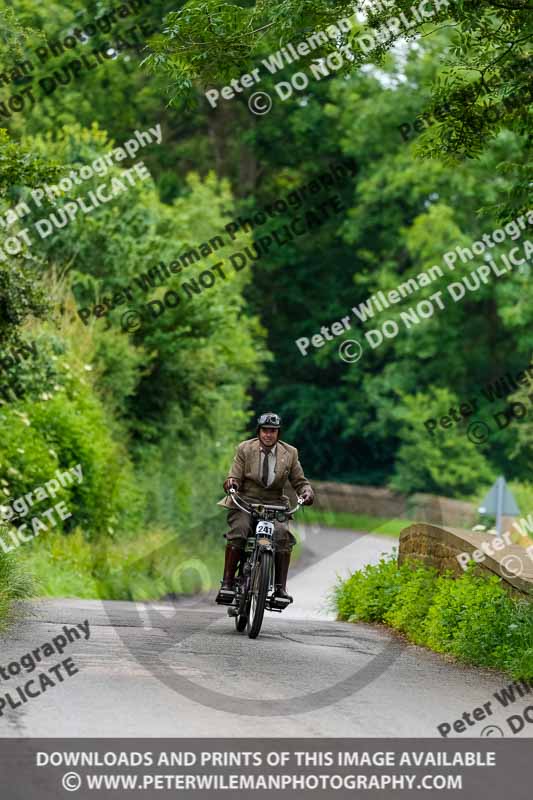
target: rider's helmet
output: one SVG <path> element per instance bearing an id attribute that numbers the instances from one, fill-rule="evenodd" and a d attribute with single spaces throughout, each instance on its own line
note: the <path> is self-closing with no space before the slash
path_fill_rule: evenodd
<path id="1" fill-rule="evenodd" d="M 269 427 L 274 428 L 281 429 L 282 422 L 281 417 L 277 414 L 271 412 L 260 415 L 257 419 L 256 435 L 261 427 Z"/>

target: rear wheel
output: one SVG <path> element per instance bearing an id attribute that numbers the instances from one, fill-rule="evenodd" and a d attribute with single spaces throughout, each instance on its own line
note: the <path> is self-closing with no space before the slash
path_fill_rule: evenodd
<path id="1" fill-rule="evenodd" d="M 243 586 L 244 595 L 239 602 L 238 613 L 235 619 L 235 626 L 237 631 L 241 633 L 245 631 L 246 629 L 248 618 L 250 611 L 250 595 L 247 591 L 247 580 Z"/>
<path id="2" fill-rule="evenodd" d="M 240 614 L 235 617 L 235 627 L 238 632 L 244 632 L 246 628 L 247 624 L 248 618 L 246 614 Z"/>
<path id="3" fill-rule="evenodd" d="M 272 553 L 268 551 L 263 551 L 257 564 L 254 572 L 251 589 L 251 602 L 247 622 L 247 630 L 249 638 L 253 639 L 257 637 L 260 631 L 264 615 L 266 600 L 267 596 L 272 565 Z"/>
<path id="4" fill-rule="evenodd" d="M 246 629 L 248 617 L 250 610 L 250 596 L 248 591 L 248 587 L 250 582 L 243 574 L 246 561 L 246 555 L 243 553 L 241 562 L 239 568 L 238 579 L 240 582 L 240 595 L 241 595 L 238 606 L 238 612 L 234 619 L 237 632 L 243 633 Z"/>

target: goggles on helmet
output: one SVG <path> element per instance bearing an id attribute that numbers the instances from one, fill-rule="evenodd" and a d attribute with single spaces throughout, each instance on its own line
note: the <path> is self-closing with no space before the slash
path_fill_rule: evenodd
<path id="1" fill-rule="evenodd" d="M 272 413 L 267 413 L 260 416 L 257 421 L 257 427 L 268 427 L 277 428 L 281 427 L 281 418 L 279 415 Z"/>

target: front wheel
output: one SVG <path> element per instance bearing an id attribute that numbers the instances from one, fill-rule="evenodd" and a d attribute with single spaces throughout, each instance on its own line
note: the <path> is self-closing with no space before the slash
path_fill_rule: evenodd
<path id="1" fill-rule="evenodd" d="M 251 603 L 247 623 L 248 638 L 254 639 L 259 635 L 263 619 L 272 566 L 272 553 L 268 551 L 263 551 L 255 568 L 252 582 L 251 593 Z"/>

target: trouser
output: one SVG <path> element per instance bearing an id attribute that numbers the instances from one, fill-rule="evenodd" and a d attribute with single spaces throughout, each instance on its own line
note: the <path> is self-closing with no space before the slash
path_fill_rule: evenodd
<path id="1" fill-rule="evenodd" d="M 224 535 L 228 542 L 240 549 L 244 549 L 249 532 L 250 526 L 250 515 L 237 509 L 229 510 L 227 519 L 230 530 Z M 281 553 L 290 553 L 293 547 L 296 543 L 296 539 L 288 529 L 287 524 L 276 521 L 274 523 L 274 534 L 273 539 L 275 544 L 276 552 Z"/>

